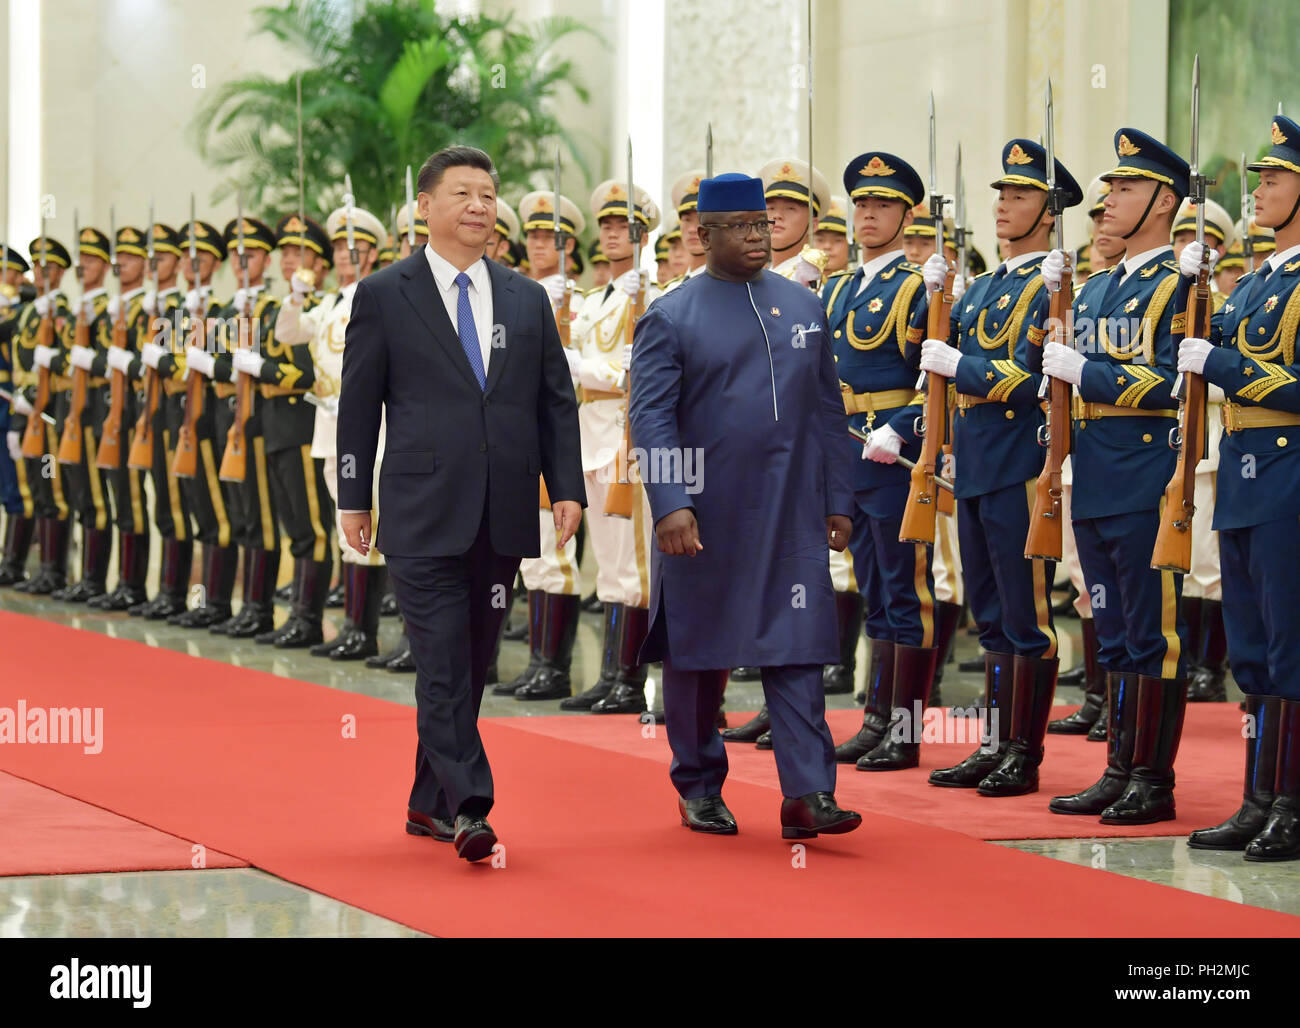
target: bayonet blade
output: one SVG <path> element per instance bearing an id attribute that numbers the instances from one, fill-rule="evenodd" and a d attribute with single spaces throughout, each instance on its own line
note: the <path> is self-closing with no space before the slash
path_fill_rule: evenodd
<path id="1" fill-rule="evenodd" d="M 808 246 L 812 245 L 814 228 L 815 208 L 813 187 L 814 183 L 813 170 L 813 29 L 812 0 L 807 0 L 806 9 L 807 35 L 807 64 L 806 68 L 807 82 L 808 158 Z"/>
<path id="2" fill-rule="evenodd" d="M 555 155 L 553 182 L 553 233 L 555 249 L 561 256 L 561 265 L 565 263 L 562 257 L 565 245 L 564 233 L 561 227 L 560 216 L 561 174 L 561 154 L 560 147 L 557 143 Z M 567 275 L 567 268 L 561 266 L 561 274 Z"/>
<path id="3" fill-rule="evenodd" d="M 109 235 L 110 261 L 110 265 L 114 275 L 120 277 L 120 270 L 117 259 L 116 237 L 115 214 L 115 207 L 110 205 L 110 231 Z"/>
<path id="4" fill-rule="evenodd" d="M 359 271 L 358 254 L 355 241 L 353 209 L 355 202 L 350 175 L 345 172 L 345 194 L 344 198 L 346 242 L 354 271 Z"/>
<path id="5" fill-rule="evenodd" d="M 707 124 L 706 135 L 706 160 L 705 164 L 706 172 L 706 178 L 713 178 L 713 138 L 711 122 Z"/>
<path id="6" fill-rule="evenodd" d="M 297 143 L 298 175 L 298 210 L 299 220 L 302 226 L 300 230 L 302 237 L 306 236 L 305 224 L 304 167 L 303 127 L 302 108 L 302 75 L 299 71 L 296 82 Z"/>
<path id="7" fill-rule="evenodd" d="M 79 212 L 74 206 L 74 226 L 73 249 L 73 262 L 76 276 L 80 284 L 82 277 L 82 272 L 80 262 L 80 240 L 79 217 Z"/>
<path id="8" fill-rule="evenodd" d="M 635 189 L 633 177 L 633 158 L 632 141 L 629 134 L 627 141 L 627 209 L 629 238 L 634 248 L 633 258 L 634 266 L 639 266 L 638 255 L 635 250 L 640 241 L 640 226 L 635 217 Z"/>
<path id="9" fill-rule="evenodd" d="M 1242 247 L 1246 272 L 1254 272 L 1254 256 L 1250 225 L 1251 217 L 1251 196 L 1248 186 L 1248 173 L 1246 155 L 1243 151 L 1240 156 L 1241 205 Z"/>
<path id="10" fill-rule="evenodd" d="M 416 212 L 414 201 L 411 166 L 407 164 L 405 175 L 405 201 L 408 212 L 408 220 L 407 237 L 408 245 L 413 251 L 415 244 L 415 224 Z"/>
<path id="11" fill-rule="evenodd" d="M 938 188 L 937 177 L 936 119 L 934 98 L 932 91 L 929 95 L 929 190 L 932 196 L 937 193 Z"/>
<path id="12" fill-rule="evenodd" d="M 1199 53 L 1194 58 L 1192 77 L 1191 128 L 1190 168 L 1193 178 L 1197 175 L 1199 168 L 1198 152 L 1199 148 Z"/>

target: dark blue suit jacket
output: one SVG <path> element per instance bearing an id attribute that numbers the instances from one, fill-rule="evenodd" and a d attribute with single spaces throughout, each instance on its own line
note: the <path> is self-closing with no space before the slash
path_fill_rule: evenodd
<path id="1" fill-rule="evenodd" d="M 570 499 L 586 506 L 575 393 L 547 294 L 540 285 L 489 260 L 494 322 L 486 388 L 480 388 L 443 303 L 422 249 L 358 283 L 345 340 L 337 436 L 339 509 L 370 509 L 374 463 L 382 410 L 386 409 L 386 441 L 379 486 L 378 550 L 389 556 L 453 556 L 468 552 L 477 535 L 486 503 L 492 548 L 503 556 L 538 556 L 540 548 L 537 514 L 539 472 L 544 477 L 552 503 Z"/>

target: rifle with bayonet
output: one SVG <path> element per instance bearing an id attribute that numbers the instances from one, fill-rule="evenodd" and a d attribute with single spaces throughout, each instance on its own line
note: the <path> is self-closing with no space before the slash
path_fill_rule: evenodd
<path id="1" fill-rule="evenodd" d="M 252 416 L 254 397 L 254 386 L 252 375 L 236 370 L 236 400 L 235 417 L 229 429 L 218 477 L 223 481 L 242 482 L 246 475 L 247 425 Z M 249 304 L 248 256 L 246 252 L 243 224 L 242 191 L 239 195 L 236 226 L 237 254 L 241 271 L 241 281 L 245 305 Z M 253 335 L 249 317 L 241 310 L 236 310 L 239 349 L 252 349 Z"/>
<path id="2" fill-rule="evenodd" d="M 1038 442 L 1047 449 L 1046 459 L 1037 481 L 1024 552 L 1025 558 L 1061 561 L 1063 548 L 1062 467 L 1070 449 L 1072 388 L 1068 380 L 1044 377 L 1043 386 L 1048 392 L 1047 421 L 1038 431 Z M 1063 193 L 1057 182 L 1054 152 L 1053 96 L 1050 79 L 1047 84 L 1045 142 L 1048 183 L 1048 210 L 1054 219 L 1055 248 L 1063 254 L 1065 262 L 1060 283 L 1050 296 L 1047 340 L 1073 346 L 1073 268 L 1070 254 L 1065 251 L 1063 240 Z"/>
<path id="3" fill-rule="evenodd" d="M 69 408 L 65 418 L 56 458 L 59 463 L 79 464 L 83 457 L 82 424 L 88 396 L 89 371 L 75 366 L 72 371 L 72 387 Z M 89 327 L 90 321 L 86 315 L 84 296 L 79 301 L 74 337 L 74 347 L 90 347 Z M 74 264 L 84 292 L 84 282 L 79 261 L 80 252 L 79 235 L 79 217 L 74 209 Z M 114 240 L 110 239 L 110 245 L 115 246 Z"/>
<path id="4" fill-rule="evenodd" d="M 161 379 L 155 368 L 146 366 L 144 377 L 145 400 L 133 430 L 131 447 L 128 453 L 128 467 L 137 470 L 151 470 L 153 466 L 155 437 L 154 432 L 154 422 L 158 409 L 162 390 Z M 156 307 L 159 290 L 158 264 L 154 236 L 154 204 L 151 196 L 150 205 L 147 246 L 147 266 L 153 281 L 153 294 L 155 298 L 155 317 L 158 312 Z"/>
<path id="5" fill-rule="evenodd" d="M 926 372 L 924 412 L 916 426 L 917 433 L 923 437 L 920 457 L 911 471 L 908 498 L 903 514 L 899 538 L 904 543 L 934 543 L 938 508 L 936 478 L 947 427 L 947 378 L 934 372 Z M 929 296 L 927 335 L 930 339 L 948 339 L 951 332 L 951 310 L 953 302 L 955 266 L 950 261 L 943 286 Z M 938 192 L 935 118 L 934 101 L 931 93 L 929 105 L 930 143 L 930 208 L 936 228 L 937 253 L 942 254 L 942 225 L 944 196 Z"/>
<path id="6" fill-rule="evenodd" d="M 52 394 L 51 374 L 49 367 L 38 367 L 37 372 L 37 387 L 33 405 L 33 411 L 27 422 L 21 444 L 23 456 L 32 459 L 40 459 L 46 451 L 47 434 L 42 422 L 54 423 L 47 413 Z M 45 216 L 42 208 L 39 262 L 42 286 L 47 302 L 47 307 L 38 327 L 36 345 L 49 347 L 53 340 L 54 320 L 56 300 L 50 284 L 46 253 L 47 248 Z"/>
<path id="7" fill-rule="evenodd" d="M 1252 209 L 1253 205 L 1251 195 L 1248 186 L 1246 155 L 1243 151 L 1240 156 L 1241 209 L 1242 241 L 1244 269 L 1246 273 L 1253 273 L 1255 269 L 1254 246 L 1251 230 Z"/>
<path id="8" fill-rule="evenodd" d="M 631 475 L 630 456 L 631 449 L 629 407 L 630 397 L 630 373 L 624 368 L 621 386 L 626 391 L 622 414 L 623 432 L 616 460 L 616 479 L 607 489 L 604 515 L 622 518 L 632 518 L 636 496 Z M 640 244 L 642 228 L 636 217 L 636 196 L 633 178 L 632 143 L 629 136 L 627 147 L 627 200 L 628 230 L 634 269 L 638 272 L 639 288 L 625 320 L 625 345 L 632 346 L 635 325 L 645 310 L 648 279 L 644 270 L 640 268 Z"/>
<path id="9" fill-rule="evenodd" d="M 115 469 L 121 466 L 121 436 L 126 396 L 128 385 L 125 372 L 113 368 L 111 380 L 110 408 L 101 429 L 101 439 L 96 456 L 96 467 L 103 469 Z M 127 304 L 122 295 L 120 265 L 117 259 L 115 235 L 115 217 L 111 207 L 110 211 L 111 239 L 111 261 L 113 272 L 119 281 L 118 300 L 116 315 L 113 320 L 111 336 L 111 347 L 123 350 L 127 349 L 126 308 Z"/>
<path id="10" fill-rule="evenodd" d="M 204 410 L 206 387 L 205 376 L 192 369 L 187 369 L 184 419 L 177 438 L 176 452 L 173 458 L 172 471 L 177 477 L 194 478 L 197 474 L 198 444 L 197 423 Z M 194 195 L 191 194 L 188 233 L 188 257 L 190 265 L 190 287 L 198 294 L 202 305 L 202 289 L 196 240 Z M 187 313 L 191 320 L 190 346 L 200 349 L 206 348 L 205 320 L 201 306 L 199 314 Z"/>
<path id="11" fill-rule="evenodd" d="M 960 277 L 964 288 L 967 262 L 966 237 L 966 216 L 961 146 L 958 142 L 956 153 L 954 212 L 954 239 L 958 253 L 954 282 Z M 956 407 L 949 405 L 946 413 L 945 436 L 941 448 L 940 471 L 951 475 L 953 466 L 953 419 Z M 937 513 L 943 515 L 953 515 L 955 511 L 955 496 L 952 489 L 936 493 Z M 936 225 L 936 253 L 943 254 L 942 227 Z M 947 391 L 953 387 L 949 384 L 945 389 L 945 400 L 947 400 Z"/>
<path id="12" fill-rule="evenodd" d="M 574 284 L 567 272 L 567 255 L 566 251 L 568 235 L 563 228 L 561 222 L 561 151 L 557 144 L 554 164 L 553 187 L 553 238 L 561 274 L 564 280 L 564 292 L 560 305 L 555 312 L 558 331 L 562 345 L 568 350 L 571 343 L 571 308 Z M 544 479 L 539 477 L 539 509 L 549 510 L 552 506 Z"/>
<path id="13" fill-rule="evenodd" d="M 1152 568 L 1187 573 L 1191 566 L 1192 527 L 1195 510 L 1195 469 L 1205 451 L 1206 382 L 1202 374 L 1182 373 L 1182 391 L 1179 397 L 1179 424 L 1169 432 L 1169 446 L 1178 452 L 1176 467 L 1165 491 L 1161 519 L 1151 561 Z M 1197 54 L 1193 65 L 1189 202 L 1196 207 L 1196 241 L 1202 246 L 1202 257 L 1194 285 L 1189 291 L 1186 302 L 1184 338 L 1209 339 L 1212 302 L 1209 253 L 1205 245 L 1204 205 L 1209 181 L 1199 169 L 1199 58 Z"/>

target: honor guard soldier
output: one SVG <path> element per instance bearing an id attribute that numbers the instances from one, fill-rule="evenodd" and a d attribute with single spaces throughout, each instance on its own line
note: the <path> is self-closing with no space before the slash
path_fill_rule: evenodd
<path id="1" fill-rule="evenodd" d="M 298 271 L 303 271 L 301 282 L 306 283 L 309 275 L 313 283 L 308 295 L 314 297 L 324 279 L 330 272 L 333 256 L 325 230 L 313 219 L 291 214 L 280 219 L 276 226 L 276 248 L 279 255 L 281 274 L 290 290 Z M 386 234 L 382 234 L 381 240 L 386 239 Z"/>
<path id="2" fill-rule="evenodd" d="M 1229 296 L 1241 276 L 1245 274 L 1245 259 L 1241 233 L 1241 219 L 1234 224 L 1234 240 L 1216 264 L 1214 270 L 1215 290 L 1225 297 Z"/>
<path id="3" fill-rule="evenodd" d="M 661 232 L 654 245 L 654 257 L 656 265 L 656 284 L 662 289 L 674 278 L 673 269 L 670 257 L 669 241 L 665 232 Z M 678 230 L 678 238 L 680 238 L 680 230 Z"/>
<path id="4" fill-rule="evenodd" d="M 189 348 L 185 354 L 190 369 L 211 378 L 215 401 L 214 433 L 223 443 L 222 465 L 227 465 L 231 427 L 238 424 L 238 376 L 248 373 L 234 368 L 233 357 L 236 348 L 268 345 L 278 305 L 263 282 L 277 240 L 272 228 L 260 220 L 247 216 L 229 221 L 221 233 L 228 253 L 237 254 L 242 236 L 243 258 L 234 257 L 232 270 L 239 285 L 231 302 L 215 314 L 216 335 L 211 352 Z M 245 462 L 241 478 L 222 478 L 221 487 L 235 542 L 243 548 L 244 603 L 237 615 L 209 629 L 235 638 L 253 637 L 273 631 L 273 594 L 280 564 L 280 539 L 269 478 L 262 403 L 253 379 L 243 433 Z M 247 322 L 246 339 L 239 339 Z"/>
<path id="5" fill-rule="evenodd" d="M 683 280 L 703 273 L 706 266 L 707 254 L 699 238 L 698 196 L 701 182 L 706 174 L 703 169 L 696 169 L 679 176 L 672 186 L 671 198 L 679 223 L 686 265 L 681 274 Z"/>
<path id="6" fill-rule="evenodd" d="M 91 396 L 108 383 L 102 376 L 105 358 L 99 355 L 99 339 L 110 339 L 106 282 L 112 246 L 106 234 L 89 226 L 80 230 L 78 238 L 78 266 L 82 292 L 76 309 L 77 319 L 71 346 L 52 355 L 37 354 L 38 363 L 45 357 L 60 395 L 57 417 L 58 450 L 67 458 L 62 469 L 65 495 L 81 526 L 81 578 L 52 593 L 54 599 L 69 602 L 85 602 L 104 593 L 112 547 L 110 494 L 107 475 L 94 465 L 99 445 Z M 74 385 L 80 379 L 80 397 Z M 73 425 L 68 427 L 68 417 L 73 416 Z M 80 409 L 74 410 L 74 397 Z"/>
<path id="7" fill-rule="evenodd" d="M 312 287 L 302 276 L 293 277 L 290 294 L 278 313 L 275 327 L 277 344 L 292 351 L 292 365 L 304 366 L 301 356 L 305 347 L 311 370 L 297 381 L 301 384 L 310 378 L 310 390 L 319 402 L 307 408 L 314 413 L 308 461 L 298 450 L 298 467 L 319 466 L 328 495 L 314 500 L 321 509 L 332 511 L 337 493 L 337 404 L 341 380 L 344 339 L 357 282 L 372 271 L 384 231 L 381 221 L 367 210 L 344 206 L 331 213 L 320 236 L 332 247 L 332 262 L 341 287 L 315 304 L 309 303 Z M 384 557 L 373 548 L 365 557 L 343 544 L 341 553 L 346 625 L 335 639 L 312 646 L 311 654 L 338 660 L 358 660 L 378 654 L 378 633 L 381 605 L 388 583 Z M 353 265 L 348 240 L 349 217 L 359 264 Z M 381 459 L 384 435 L 382 428 L 376 465 Z"/>
<path id="8" fill-rule="evenodd" d="M 609 258 L 603 252 L 599 237 L 591 243 L 588 249 L 588 258 L 592 271 L 592 288 L 586 295 L 595 290 L 600 289 L 608 285 L 612 277 Z"/>
<path id="9" fill-rule="evenodd" d="M 1049 303 L 1040 272 L 1054 220 L 1048 213 L 1047 157 L 1043 146 L 1026 139 L 1013 139 L 1002 148 L 1003 175 L 990 185 L 999 192 L 994 211 L 998 238 L 1007 244 L 1007 259 L 992 273 L 978 276 L 953 310 L 951 336 L 924 342 L 921 369 L 951 378 L 956 384 L 957 412 L 953 424 L 953 447 L 956 457 L 956 519 L 968 597 L 985 655 L 985 706 L 997 731 L 997 750 L 985 745 L 955 767 L 931 772 L 931 785 L 980 789 L 982 795 L 1003 796 L 1035 792 L 1057 669 L 1057 643 L 1050 610 L 1051 562 L 1023 557 L 1036 481 L 1045 457 L 1037 435 L 1045 420 L 1038 401 L 1039 376 L 1030 366 L 1030 348 L 1043 340 Z M 1059 159 L 1053 171 L 1066 208 L 1079 205 L 1083 193 Z M 947 265 L 936 253 L 926 262 L 927 289 L 941 288 Z"/>
<path id="10" fill-rule="evenodd" d="M 598 567 L 595 593 L 605 608 L 602 653 L 610 654 L 612 681 L 606 670 L 588 692 L 595 691 L 590 708 L 593 713 L 643 713 L 647 709 L 644 692 L 646 670 L 637 657 L 648 626 L 650 527 L 643 487 L 634 485 L 630 519 L 606 514 L 607 491 L 615 476 L 617 457 L 625 430 L 628 365 L 631 347 L 631 325 L 638 294 L 643 290 L 647 308 L 659 292 L 657 285 L 647 282 L 639 270 L 640 250 L 661 220 L 658 208 L 642 188 L 630 202 L 627 183 L 608 179 L 593 191 L 589 207 L 598 224 L 601 249 L 608 260 L 613 281 L 587 294 L 572 330 L 574 352 L 569 363 L 581 390 L 579 411 L 584 475 L 589 505 L 588 528 L 590 545 Z M 640 244 L 634 248 L 629 235 L 629 204 L 641 228 Z"/>
<path id="11" fill-rule="evenodd" d="M 61 466 L 54 458 L 59 440 L 54 428 L 38 417 L 36 407 L 43 402 L 43 413 L 54 416 L 59 399 L 54 376 L 49 370 L 50 359 L 71 347 L 74 317 L 60 285 L 64 274 L 72 262 L 66 247 L 50 237 L 38 237 L 28 246 L 37 298 L 20 311 L 11 348 L 14 398 L 9 432 L 18 432 L 22 462 L 15 465 L 25 509 L 29 501 L 40 555 L 40 568 L 33 577 L 15 583 L 16 590 L 40 596 L 49 594 L 67 585 L 67 558 L 71 527 L 68 504 L 64 497 Z M 21 450 L 30 437 L 32 457 Z M 37 362 L 38 353 L 46 359 L 44 367 Z"/>
<path id="12" fill-rule="evenodd" d="M 903 249 L 908 260 L 921 266 L 936 250 L 935 245 L 936 233 L 933 216 L 916 210 L 912 223 L 904 230 Z M 954 241 L 946 224 L 944 234 L 944 258 L 951 261 L 956 261 L 956 249 Z"/>
<path id="13" fill-rule="evenodd" d="M 168 226 L 157 222 L 151 226 L 154 267 L 145 270 L 150 288 L 142 302 L 148 328 L 140 343 L 139 356 L 130 364 L 130 379 L 139 381 L 144 405 L 156 404 L 152 414 L 152 448 L 149 474 L 154 486 L 155 523 L 161 542 L 158 589 L 153 600 L 130 607 L 128 613 L 154 620 L 166 619 L 184 612 L 193 562 L 193 535 L 190 510 L 173 467 L 175 446 L 184 420 L 183 386 L 161 375 L 157 366 L 170 347 L 158 344 L 159 337 L 168 342 L 171 331 L 181 326 L 182 295 L 178 283 L 181 254 L 181 238 Z"/>
<path id="14" fill-rule="evenodd" d="M 167 352 L 157 354 L 146 345 L 141 358 L 148 364 L 156 358 L 169 403 L 178 404 L 184 417 L 178 434 L 173 462 L 182 496 L 192 516 L 200 548 L 201 600 L 194 608 L 168 617 L 168 623 L 188 628 L 215 629 L 231 621 L 231 599 L 239 558 L 239 510 L 230 510 L 218 475 L 227 439 L 226 431 L 217 432 L 217 424 L 228 412 L 226 399 L 217 397 L 210 376 L 216 344 L 221 337 L 219 318 L 224 306 L 213 297 L 211 279 L 228 254 L 222 234 L 209 223 L 197 220 L 180 227 L 185 253 L 182 268 L 188 287 L 183 303 L 184 313 L 180 331 Z"/>
<path id="15" fill-rule="evenodd" d="M 580 590 L 576 538 L 570 539 L 562 551 L 556 551 L 554 519 L 548 499 L 539 498 L 540 556 L 522 558 L 519 569 L 528 597 L 529 662 L 523 673 L 513 680 L 497 684 L 493 689 L 495 695 L 512 695 L 522 701 L 564 698 L 564 709 L 588 709 L 608 693 L 617 670 L 610 644 L 613 638 L 607 630 L 600 679 L 602 686 L 572 697 L 570 670 L 579 612 Z M 563 271 L 565 257 L 576 249 L 586 222 L 575 203 L 561 194 L 557 221 L 554 191 L 535 191 L 522 197 L 519 208 L 529 267 L 527 275 L 545 287 L 560 327 L 561 341 L 570 344 L 574 341 L 568 327 L 576 318 L 583 302 L 572 281 Z M 581 361 L 581 351 L 573 345 L 565 345 L 572 375 Z M 563 252 L 557 250 L 557 238 L 563 238 Z M 610 612 L 607 605 L 605 621 L 608 629 Z"/>
<path id="16" fill-rule="evenodd" d="M 786 278 L 808 285 L 819 285 L 825 271 L 826 256 L 811 245 L 816 228 L 815 220 L 829 204 L 831 194 L 827 181 L 820 172 L 803 161 L 791 158 L 769 161 L 760 171 L 768 207 L 768 217 L 773 223 L 771 239 L 772 257 L 772 270 Z M 812 195 L 811 210 L 809 200 L 810 191 Z"/>
<path id="17" fill-rule="evenodd" d="M 1184 332 L 1178 270 L 1169 241 L 1177 208 L 1189 189 L 1189 163 L 1150 135 L 1125 127 L 1114 135 L 1118 167 L 1102 176 L 1110 185 L 1102 227 L 1108 236 L 1125 241 L 1124 259 L 1103 274 L 1094 274 L 1074 300 L 1074 345 L 1049 343 L 1043 351 L 1043 373 L 1069 382 L 1076 388 L 1072 450 L 1073 484 L 1071 513 L 1074 535 L 1091 601 L 1101 669 L 1106 674 L 1108 697 L 1108 768 L 1096 784 L 1077 794 L 1053 798 L 1049 807 L 1056 813 L 1098 816 L 1106 824 L 1145 824 L 1174 818 L 1174 766 L 1186 702 L 1184 628 L 1178 613 L 1182 576 L 1150 567 L 1165 491 L 1178 458 L 1167 442 L 1178 417 L 1172 391 L 1176 363 L 1174 335 Z M 1065 256 L 1055 250 L 1042 269 L 1049 286 L 1059 283 Z"/>
<path id="18" fill-rule="evenodd" d="M 508 266 L 515 266 L 507 260 L 511 254 L 511 245 L 520 235 L 520 224 L 518 215 L 504 200 L 497 198 L 496 234 L 489 240 L 486 251 L 487 258 Z"/>
<path id="19" fill-rule="evenodd" d="M 673 278 L 683 277 L 689 268 L 690 260 L 685 248 L 681 226 L 678 217 L 674 214 L 672 224 L 662 236 L 667 243 L 670 268 Z"/>
<path id="20" fill-rule="evenodd" d="M 22 462 L 20 437 L 14 427 L 11 400 L 0 396 L 0 432 L 5 436 L 6 446 L 0 453 L 0 504 L 5 514 L 3 552 L 0 556 L 0 586 L 12 585 L 25 580 L 25 562 L 34 532 L 35 519 L 26 508 L 30 506 L 30 496 L 20 479 L 18 467 Z M 30 269 L 24 257 L 5 242 L 0 240 L 0 388 L 14 396 L 16 388 L 14 350 L 18 320 L 26 305 L 20 297 L 20 288 L 24 284 L 22 276 Z"/>
<path id="21" fill-rule="evenodd" d="M 869 655 L 866 708 L 860 732 L 836 748 L 835 758 L 869 772 L 916 767 L 920 744 L 895 740 L 889 730 L 895 708 L 902 708 L 910 719 L 916 702 L 925 703 L 936 667 L 936 625 L 931 546 L 900 542 L 900 527 L 910 491 L 910 473 L 896 461 L 901 453 L 916 461 L 921 447 L 914 428 L 921 412 L 916 382 L 928 305 L 920 266 L 904 258 L 902 236 L 925 192 L 920 177 L 910 164 L 889 152 L 867 152 L 853 159 L 844 170 L 843 181 L 853 203 L 854 230 L 862 249 L 863 265 L 851 274 L 837 274 L 822 291 L 845 411 L 852 426 L 871 433 L 861 448 L 849 437 L 839 443 L 840 458 L 852 469 L 853 529 L 848 543 L 859 592 L 848 645 L 856 648 L 864 606 Z M 837 691 L 852 692 L 852 677 Z M 841 647 L 846 647 L 841 609 Z"/>
<path id="22" fill-rule="evenodd" d="M 381 247 L 377 252 L 374 270 L 381 270 L 395 262 L 397 258 L 396 245 L 391 239 Z"/>
<path id="23" fill-rule="evenodd" d="M 1191 569 L 1183 579 L 1183 615 L 1187 628 L 1188 700 L 1193 702 L 1226 701 L 1227 644 L 1223 618 L 1218 535 L 1210 527 L 1210 517 L 1193 518 L 1192 557 Z M 1218 468 L 1219 443 L 1222 434 L 1221 405 L 1225 396 L 1218 386 L 1207 384 L 1206 433 L 1206 454 L 1196 467 L 1195 504 L 1198 510 L 1207 512 L 1213 510 Z M 1236 245 L 1236 229 L 1224 207 L 1208 198 L 1204 205 L 1204 230 L 1207 243 L 1219 254 L 1226 254 Z M 1174 222 L 1172 242 L 1175 260 L 1179 260 L 1187 244 L 1195 240 L 1197 213 L 1191 201 L 1184 201 Z M 1215 312 L 1225 303 L 1227 297 L 1216 289 L 1212 294 Z"/>
<path id="24" fill-rule="evenodd" d="M 849 268 L 849 239 L 848 202 L 842 197 L 832 195 L 828 209 L 818 220 L 817 229 L 814 235 L 814 247 L 827 255 L 826 277 L 839 272 L 856 270 Z"/>
<path id="25" fill-rule="evenodd" d="M 399 256 L 404 258 L 424 247 L 428 241 L 428 226 L 418 215 L 414 200 L 399 208 L 397 218 Z M 414 244 L 409 240 L 413 234 Z"/>
<path id="26" fill-rule="evenodd" d="M 290 343 L 279 340 L 275 328 L 279 307 L 273 299 L 262 314 L 269 327 L 260 340 L 260 349 L 237 349 L 232 355 L 233 371 L 250 375 L 257 384 L 267 481 L 279 526 L 288 537 L 294 562 L 290 616 L 278 630 L 268 629 L 254 636 L 257 642 L 285 649 L 310 647 L 323 642 L 323 614 L 333 571 L 333 505 L 324 478 L 322 462 L 311 456 L 316 411 L 305 399 L 316 379 L 309 342 Z M 332 253 L 332 242 L 317 222 L 292 216 L 287 234 L 276 238 L 283 256 L 303 252 L 302 266 L 291 278 L 300 292 L 310 282 L 310 290 L 302 294 L 304 310 L 316 305 L 313 293 L 318 276 L 312 265 L 329 265 L 325 253 Z M 372 214 L 365 228 L 354 226 L 354 240 L 375 251 L 384 235 L 382 224 Z M 299 220 L 304 225 L 295 232 Z"/>
<path id="27" fill-rule="evenodd" d="M 130 376 L 132 363 L 138 365 L 140 346 L 149 339 L 149 316 L 144 309 L 148 232 L 130 226 L 117 230 L 116 247 L 119 294 L 110 301 L 106 331 L 102 336 L 104 371 L 109 383 L 95 395 L 102 412 L 97 415 L 100 437 L 108 436 L 111 443 L 115 432 L 119 443 L 107 454 L 104 447 L 87 458 L 104 470 L 110 485 L 118 535 L 118 583 L 114 591 L 87 601 L 89 606 L 114 612 L 147 602 L 146 581 L 149 560 L 150 538 L 144 471 L 127 467 L 131 429 L 137 420 L 138 404 Z M 120 317 L 125 326 L 124 345 L 119 346 L 115 327 Z"/>
<path id="28" fill-rule="evenodd" d="M 1219 478 L 1212 527 L 1219 533 L 1225 622 L 1233 677 L 1246 695 L 1247 724 L 1244 797 L 1241 808 L 1222 825 L 1192 833 L 1189 846 L 1243 851 L 1247 860 L 1270 861 L 1300 859 L 1300 668 L 1294 656 L 1300 651 L 1300 605 L 1296 601 L 1296 568 L 1300 566 L 1300 538 L 1295 531 L 1300 510 L 1300 377 L 1296 329 L 1300 315 L 1300 124 L 1279 114 L 1272 123 L 1270 152 L 1247 168 L 1260 174 L 1254 195 L 1256 220 L 1274 231 L 1276 251 L 1242 279 L 1212 321 L 1210 339 L 1185 338 L 1179 349 L 1178 371 L 1200 375 L 1224 392 Z"/>

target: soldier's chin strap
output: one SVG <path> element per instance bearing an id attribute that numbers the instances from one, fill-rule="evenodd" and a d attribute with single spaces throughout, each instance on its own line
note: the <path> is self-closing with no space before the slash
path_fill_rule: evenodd
<path id="1" fill-rule="evenodd" d="M 1018 242 L 1030 236 L 1036 232 L 1040 226 L 1043 216 L 1047 213 L 1050 200 L 1050 196 L 1045 200 L 1042 207 L 1032 223 L 1032 227 L 1026 232 L 1016 237 L 1011 238 L 1008 242 Z"/>
<path id="2" fill-rule="evenodd" d="M 1300 211 L 1300 193 L 1295 201 L 1289 214 L 1285 220 L 1274 228 L 1274 233 L 1278 229 L 1283 229 L 1287 227 Z M 1249 231 L 1249 225 L 1246 226 L 1247 231 Z"/>
<path id="3" fill-rule="evenodd" d="M 1141 217 L 1140 217 L 1132 230 L 1120 238 L 1128 239 L 1135 235 L 1142 227 L 1152 209 L 1161 187 L 1161 183 L 1156 182 L 1155 187 Z"/>

